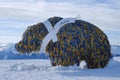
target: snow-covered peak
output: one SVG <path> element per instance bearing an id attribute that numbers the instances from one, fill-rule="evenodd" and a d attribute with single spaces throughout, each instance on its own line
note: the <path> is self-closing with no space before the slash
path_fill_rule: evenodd
<path id="1" fill-rule="evenodd" d="M 111 52 L 113 55 L 114 56 L 120 56 L 120 46 L 118 45 L 112 45 L 111 48 Z"/>
<path id="2" fill-rule="evenodd" d="M 4 43 L 0 44 L 0 51 L 2 51 L 5 47 L 6 45 L 7 47 L 8 43 Z"/>
<path id="3" fill-rule="evenodd" d="M 37 54 L 38 53 L 34 54 L 29 54 L 31 55 L 25 54 L 20 54 L 20 53 L 16 51 L 15 46 L 15 44 L 11 43 L 7 44 L 0 44 L 0 59 L 47 59 L 48 57 L 45 53 Z"/>

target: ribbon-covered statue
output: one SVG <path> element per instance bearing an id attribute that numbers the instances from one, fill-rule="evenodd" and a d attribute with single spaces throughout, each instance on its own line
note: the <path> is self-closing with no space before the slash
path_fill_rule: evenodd
<path id="1" fill-rule="evenodd" d="M 59 17 L 52 17 L 42 23 L 39 23 L 35 25 L 31 26 L 30 25 L 24 33 L 22 39 L 19 43 L 17 43 L 15 47 L 18 52 L 23 53 L 27 53 L 38 52 L 42 53 L 43 52 L 49 55 L 52 66 L 60 65 L 62 66 L 66 66 L 75 65 L 75 64 L 79 66 L 79 63 L 83 60 L 87 63 L 87 67 L 90 68 L 104 68 L 107 64 L 111 56 L 111 50 L 109 42 L 107 37 L 104 32 L 94 25 L 88 22 L 82 20 L 78 20 L 75 18 L 64 18 L 66 19 Z"/>

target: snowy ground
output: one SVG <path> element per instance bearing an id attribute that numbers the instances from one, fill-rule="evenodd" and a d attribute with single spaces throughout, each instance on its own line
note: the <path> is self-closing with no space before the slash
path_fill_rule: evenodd
<path id="1" fill-rule="evenodd" d="M 120 80 L 120 57 L 114 57 L 113 60 L 110 61 L 108 66 L 106 68 L 102 69 L 81 69 L 78 67 L 51 67 L 50 62 L 49 60 L 40 59 L 34 60 L 0 60 L 0 80 Z"/>

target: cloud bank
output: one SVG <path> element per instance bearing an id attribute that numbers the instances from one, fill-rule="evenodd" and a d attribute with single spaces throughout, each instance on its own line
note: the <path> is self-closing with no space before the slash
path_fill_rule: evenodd
<path id="1" fill-rule="evenodd" d="M 109 32 L 117 32 L 120 34 L 119 31 L 120 33 L 120 0 L 77 0 L 75 1 L 71 0 L 67 0 L 64 2 L 63 2 L 64 0 L 59 1 L 55 0 L 18 0 L 0 0 L 0 29 L 5 28 L 3 29 L 11 28 L 18 29 L 22 31 L 18 31 L 19 33 L 15 32 L 18 35 L 11 35 L 15 37 L 16 37 L 19 35 L 20 38 L 21 36 L 20 32 L 21 33 L 22 32 L 26 29 L 26 26 L 31 25 L 36 23 L 41 22 L 45 20 L 50 17 L 54 16 L 69 17 L 75 17 L 78 15 L 80 15 L 82 20 L 88 21 L 96 25 L 100 28 L 106 33 L 108 33 L 108 35 L 110 38 L 111 43 L 120 43 L 119 41 L 117 41 L 113 40 L 109 34 Z M 3 30 L 2 33 L 4 33 Z M 4 36 L 4 35 L 5 34 L 1 35 Z M 112 35 L 112 36 L 116 36 L 114 35 Z M 18 41 L 18 39 L 15 40 Z M 5 36 L 7 36 L 6 34 Z"/>

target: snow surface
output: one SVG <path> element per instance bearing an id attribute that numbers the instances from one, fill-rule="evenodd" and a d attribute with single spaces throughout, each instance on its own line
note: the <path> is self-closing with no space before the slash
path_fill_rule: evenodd
<path id="1" fill-rule="evenodd" d="M 98 69 L 85 69 L 87 68 L 82 69 L 76 66 L 64 67 L 59 66 L 55 67 L 51 67 L 50 62 L 51 61 L 43 59 L 29 60 L 0 60 L 0 80 L 120 80 L 120 57 L 114 57 L 113 60 L 110 61 L 106 68 Z"/>

